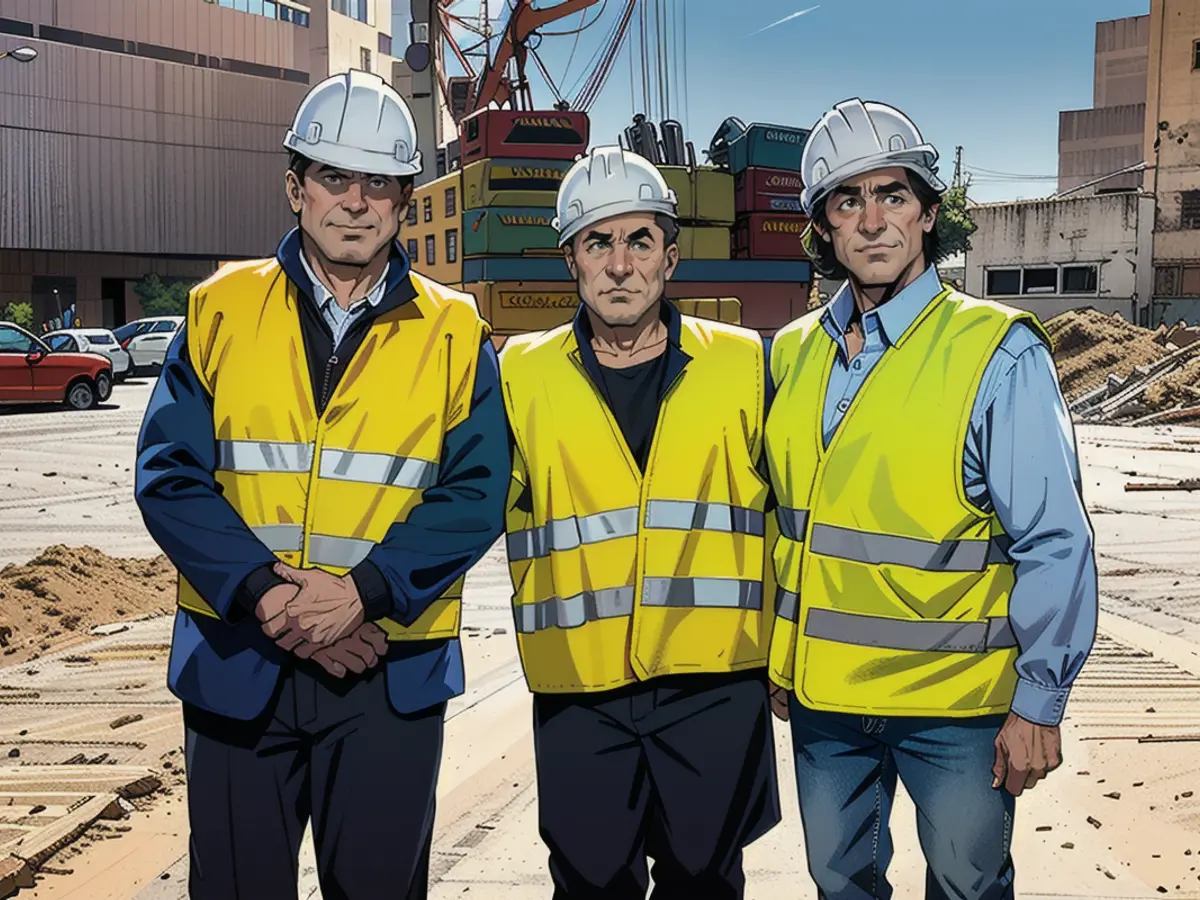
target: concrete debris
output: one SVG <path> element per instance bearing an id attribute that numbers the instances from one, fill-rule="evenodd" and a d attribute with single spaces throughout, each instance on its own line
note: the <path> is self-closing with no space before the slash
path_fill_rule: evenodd
<path id="1" fill-rule="evenodd" d="M 12 855 L 0 859 L 0 897 L 6 897 L 22 888 L 31 888 L 35 886 L 34 869 L 24 860 Z"/>
<path id="2" fill-rule="evenodd" d="M 1086 820 L 1091 825 L 1095 828 L 1099 829 L 1103 823 L 1091 816 L 1088 816 Z"/>
<path id="3" fill-rule="evenodd" d="M 129 724 L 143 720 L 142 714 L 128 714 L 119 717 L 110 723 L 110 728 L 117 729 Z"/>
<path id="4" fill-rule="evenodd" d="M 1066 312 L 1045 322 L 1051 338 L 1061 386 L 1071 412 L 1084 421 L 1135 424 L 1153 424 L 1200 419 L 1200 329 L 1180 324 L 1154 331 L 1131 324 L 1117 313 L 1106 315 L 1091 309 Z"/>

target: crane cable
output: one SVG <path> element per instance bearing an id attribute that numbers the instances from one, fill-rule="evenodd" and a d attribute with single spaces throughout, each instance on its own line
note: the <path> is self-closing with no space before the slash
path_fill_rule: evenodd
<path id="1" fill-rule="evenodd" d="M 540 58 L 540 56 L 537 51 L 531 48 L 527 48 L 529 53 L 557 101 L 562 103 L 563 97 L 550 74 Z"/>
<path id="2" fill-rule="evenodd" d="M 576 101 L 575 108 L 588 111 L 600 94 L 612 73 L 615 62 L 624 44 L 628 32 L 628 28 L 637 0 L 628 0 L 624 14 L 618 23 L 600 66 L 592 72 L 592 77 Z"/>

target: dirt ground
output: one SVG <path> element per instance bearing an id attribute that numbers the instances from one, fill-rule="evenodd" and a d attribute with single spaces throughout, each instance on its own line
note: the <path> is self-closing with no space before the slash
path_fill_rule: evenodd
<path id="1" fill-rule="evenodd" d="M 9 565 L 0 570 L 0 645 L 4 665 L 33 660 L 58 644 L 87 635 L 93 626 L 145 615 L 166 612 L 172 608 L 175 569 L 163 555 L 151 559 L 115 558 L 89 546 L 71 548 L 55 544 L 24 565 Z"/>

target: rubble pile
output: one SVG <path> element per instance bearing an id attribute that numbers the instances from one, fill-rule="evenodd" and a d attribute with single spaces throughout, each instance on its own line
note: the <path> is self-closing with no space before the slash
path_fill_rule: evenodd
<path id="1" fill-rule="evenodd" d="M 166 557 L 131 559 L 112 557 L 90 546 L 71 548 L 55 544 L 24 565 L 9 565 L 0 570 L 0 666 L 36 658 L 55 644 L 88 634 L 92 626 L 169 611 L 173 608 L 176 572 Z"/>
<path id="2" fill-rule="evenodd" d="M 1078 420 L 1130 424 L 1150 424 L 1160 422 L 1182 422 L 1200 418 L 1200 329 L 1180 323 L 1171 327 L 1162 326 L 1153 331 L 1130 323 L 1118 313 L 1108 315 L 1090 309 L 1066 312 L 1045 322 L 1051 337 L 1062 390 L 1072 413 Z"/>

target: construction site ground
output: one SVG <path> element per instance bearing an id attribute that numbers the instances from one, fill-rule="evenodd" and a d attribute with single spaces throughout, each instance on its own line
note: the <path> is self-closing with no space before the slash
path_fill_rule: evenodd
<path id="1" fill-rule="evenodd" d="M 0 412 L 0 564 L 24 564 L 53 545 L 66 545 L 37 566 L 0 572 L 0 624 L 12 621 L 0 662 L 0 880 L 31 855 L 20 896 L 61 900 L 180 900 L 187 895 L 187 831 L 180 708 L 164 686 L 171 626 L 169 570 L 147 562 L 116 563 L 103 556 L 152 558 L 159 552 L 145 530 L 133 499 L 135 440 L 151 384 L 119 385 L 107 407 L 88 412 Z M 1200 478 L 1200 429 L 1081 424 L 1077 430 L 1101 573 L 1102 611 L 1097 646 L 1072 697 L 1064 727 L 1064 766 L 1019 802 L 1014 843 L 1019 898 L 1200 897 L 1200 492 L 1125 492 L 1125 482 Z M 499 544 L 469 576 L 463 627 L 469 690 L 449 707 L 432 871 L 432 898 L 543 899 L 552 893 L 538 832 L 528 693 L 516 661 L 503 550 Z M 746 851 L 748 898 L 816 897 L 806 869 L 785 725 L 775 722 L 785 822 Z M 892 818 L 897 852 L 891 875 L 897 897 L 922 897 L 924 876 L 911 804 L 901 796 Z M 300 898 L 320 897 L 308 841 L 301 864 Z M 131 579 L 147 585 L 141 598 L 125 596 Z M 51 593 L 84 608 L 56 610 Z"/>

